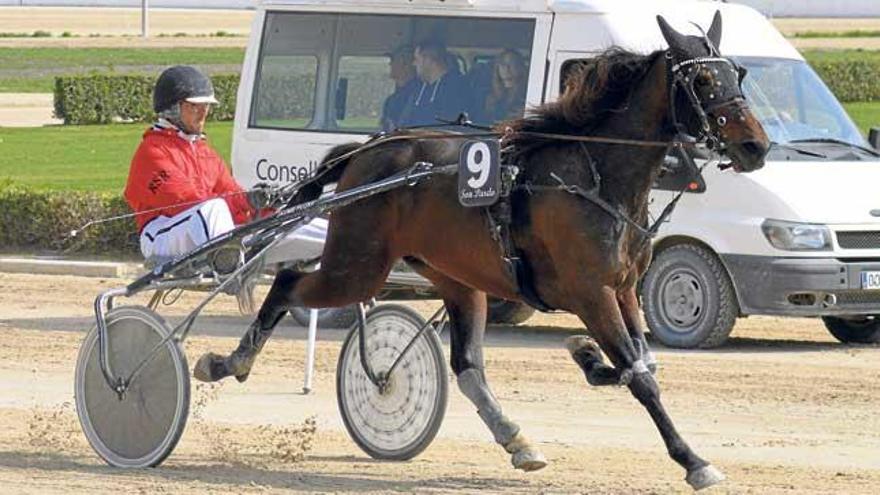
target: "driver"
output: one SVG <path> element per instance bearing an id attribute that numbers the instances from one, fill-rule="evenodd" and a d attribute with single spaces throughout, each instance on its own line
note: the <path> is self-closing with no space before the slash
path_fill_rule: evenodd
<path id="1" fill-rule="evenodd" d="M 132 159 L 124 197 L 134 212 L 139 233 L 141 251 L 145 258 L 170 258 L 188 252 L 207 241 L 257 217 L 270 201 L 270 190 L 263 186 L 247 192 L 233 179 L 225 162 L 208 143 L 204 130 L 210 106 L 218 103 L 210 79 L 196 68 L 189 66 L 174 66 L 162 72 L 157 81 L 153 95 L 153 107 L 158 116 L 156 121 L 146 132 Z"/>

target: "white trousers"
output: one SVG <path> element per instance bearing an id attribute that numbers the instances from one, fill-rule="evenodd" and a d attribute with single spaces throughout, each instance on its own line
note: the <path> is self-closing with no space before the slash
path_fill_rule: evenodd
<path id="1" fill-rule="evenodd" d="M 215 237 L 231 230 L 235 227 L 227 202 L 219 197 L 204 202 L 186 210 L 172 217 L 161 215 L 149 222 L 145 227 L 140 236 L 140 249 L 145 258 L 166 258 L 179 256 L 192 250 L 202 244 Z"/>

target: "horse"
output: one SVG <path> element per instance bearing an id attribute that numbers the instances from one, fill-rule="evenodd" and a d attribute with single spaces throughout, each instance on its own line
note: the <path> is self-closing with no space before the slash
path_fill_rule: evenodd
<path id="1" fill-rule="evenodd" d="M 496 440 L 511 456 L 513 467 L 527 471 L 540 469 L 548 463 L 515 422 L 506 416 L 486 381 L 482 348 L 487 312 L 487 294 L 513 301 L 534 302 L 578 315 L 590 336 L 569 337 L 565 344 L 590 385 L 624 385 L 647 410 L 664 440 L 669 456 L 686 470 L 686 481 L 697 490 L 724 480 L 724 474 L 693 452 L 677 431 L 661 402 L 654 358 L 645 339 L 636 284 L 651 262 L 651 247 L 647 231 L 649 194 L 675 137 L 684 133 L 714 146 L 738 173 L 760 169 L 770 141 L 741 94 L 742 70 L 718 52 L 722 29 L 720 12 L 716 12 L 709 30 L 698 36 L 680 34 L 658 15 L 657 22 L 669 48 L 644 55 L 614 47 L 575 68 L 568 77 L 565 90 L 558 100 L 533 109 L 524 117 L 503 124 L 505 156 L 519 167 L 518 185 L 510 192 L 510 241 L 527 265 L 531 289 L 525 292 L 505 261 L 504 249 L 490 231 L 486 208 L 464 208 L 457 201 L 456 179 L 442 176 L 374 196 L 333 211 L 319 270 L 308 272 L 280 270 L 258 314 L 235 350 L 227 356 L 207 352 L 193 369 L 197 380 L 214 381 L 231 375 L 243 382 L 277 323 L 291 307 L 337 307 L 368 300 L 379 292 L 393 264 L 401 259 L 434 284 L 450 315 L 451 366 L 461 392 L 476 406 L 477 412 Z M 365 147 L 355 143 L 334 147 L 322 163 L 317 180 L 300 190 L 298 201 L 316 198 L 325 184 L 335 181 L 340 192 L 405 171 L 417 162 L 458 163 L 460 146 L 469 138 L 463 133 L 450 133 L 441 140 L 423 130 L 406 130 Z M 576 191 L 595 191 L 593 197 Z"/>

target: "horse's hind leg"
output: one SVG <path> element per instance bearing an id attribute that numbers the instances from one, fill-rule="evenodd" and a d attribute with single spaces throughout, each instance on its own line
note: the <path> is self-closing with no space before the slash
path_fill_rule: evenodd
<path id="1" fill-rule="evenodd" d="M 533 471 L 545 467 L 547 463 L 543 455 L 526 438 L 521 432 L 519 426 L 504 415 L 501 406 L 489 387 L 485 375 L 482 349 L 487 313 L 487 303 L 485 293 L 467 287 L 449 278 L 418 261 L 409 259 L 406 261 L 419 273 L 432 281 L 443 299 L 449 314 L 451 326 L 450 338 L 451 342 L 451 367 L 456 375 L 459 388 L 464 395 L 476 406 L 478 414 L 491 431 L 495 439 L 511 456 L 513 467 L 527 471 Z"/>
<path id="2" fill-rule="evenodd" d="M 255 319 L 242 338 L 239 345 L 228 357 L 208 352 L 200 358 L 194 369 L 194 376 L 201 381 L 212 382 L 232 375 L 241 382 L 246 380 L 256 358 L 280 320 L 291 307 L 300 306 L 313 307 L 337 307 L 367 300 L 380 290 L 393 264 L 382 242 L 360 243 L 361 249 L 336 250 L 330 249 L 326 251 L 320 269 L 311 273 L 302 273 L 291 270 L 282 270 L 276 277 L 270 290 Z"/>
<path id="3" fill-rule="evenodd" d="M 587 296 L 587 300 L 577 312 L 579 317 L 589 326 L 591 332 L 595 337 L 616 368 L 621 371 L 622 384 L 627 384 L 634 397 L 646 408 L 664 440 L 670 457 L 687 470 L 686 481 L 695 489 L 701 489 L 715 484 L 724 479 L 723 474 L 693 452 L 677 431 L 661 402 L 658 384 L 637 351 L 626 328 L 617 297 L 613 289 L 605 287 Z"/>
<path id="4" fill-rule="evenodd" d="M 210 352 L 202 356 L 194 367 L 193 373 L 195 378 L 204 382 L 213 382 L 229 376 L 235 376 L 238 381 L 243 382 L 248 378 L 252 366 L 257 356 L 271 335 L 275 327 L 292 305 L 290 296 L 294 293 L 294 287 L 304 274 L 291 270 L 282 270 L 277 274 L 272 286 L 255 319 L 241 339 L 238 347 L 227 357 Z"/>

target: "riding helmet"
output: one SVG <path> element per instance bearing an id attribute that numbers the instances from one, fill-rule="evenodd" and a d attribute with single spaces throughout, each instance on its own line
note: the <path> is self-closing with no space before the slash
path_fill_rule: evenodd
<path id="1" fill-rule="evenodd" d="M 217 104 L 211 80 L 196 67 L 177 65 L 169 68 L 162 72 L 156 83 L 153 94 L 153 108 L 157 114 L 170 108 L 181 100 L 185 100 L 192 103 L 206 103 Z"/>

